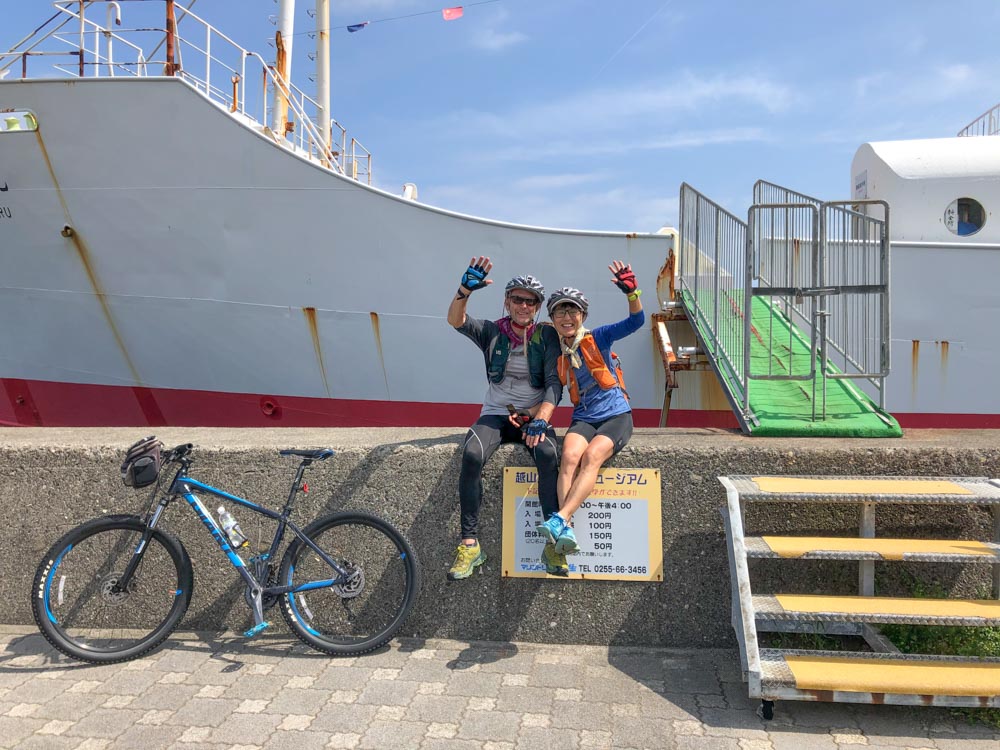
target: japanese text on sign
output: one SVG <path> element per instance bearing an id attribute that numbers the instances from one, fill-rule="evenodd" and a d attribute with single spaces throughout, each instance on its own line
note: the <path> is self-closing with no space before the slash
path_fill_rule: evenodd
<path id="1" fill-rule="evenodd" d="M 580 551 L 567 557 L 571 578 L 581 579 L 662 580 L 662 549 L 660 479 L 659 470 L 606 468 L 601 471 L 591 494 L 574 515 L 573 522 Z M 537 494 L 537 471 L 532 468 L 507 467 L 504 474 L 503 523 L 503 568 L 505 577 L 547 577 L 541 558 L 546 538 L 535 529 L 544 520 Z"/>

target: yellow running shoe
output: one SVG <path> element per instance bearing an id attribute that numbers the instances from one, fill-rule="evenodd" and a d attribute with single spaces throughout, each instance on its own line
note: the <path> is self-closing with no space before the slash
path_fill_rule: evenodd
<path id="1" fill-rule="evenodd" d="M 556 546 L 552 543 L 546 543 L 541 556 L 541 560 L 545 567 L 547 574 L 562 577 L 568 577 L 569 569 L 565 554 L 560 553 L 556 551 Z"/>
<path id="2" fill-rule="evenodd" d="M 448 580 L 459 580 L 467 578 L 474 572 L 475 568 L 483 564 L 487 558 L 482 550 L 478 542 L 472 546 L 461 544 L 457 548 L 455 560 L 447 575 Z"/>

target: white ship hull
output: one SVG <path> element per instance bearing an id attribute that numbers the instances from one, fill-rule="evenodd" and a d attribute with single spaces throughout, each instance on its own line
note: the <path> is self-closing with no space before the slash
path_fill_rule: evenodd
<path id="1" fill-rule="evenodd" d="M 615 257 L 633 264 L 653 309 L 655 281 L 672 245 L 672 236 L 563 231 L 511 225 L 445 212 L 384 193 L 320 167 L 270 139 L 175 78 L 2 81 L 0 108 L 34 112 L 38 132 L 6 133 L 0 140 L 0 179 L 9 187 L 0 197 L 5 212 L 0 221 L 0 379 L 0 421 L 13 424 L 460 425 L 475 418 L 486 387 L 480 354 L 449 327 L 443 316 L 470 255 L 490 255 L 500 282 L 518 273 L 534 273 L 551 289 L 568 284 L 582 288 L 592 299 L 591 323 L 618 321 L 628 309 L 605 267 Z M 663 396 L 663 377 L 647 330 L 618 343 L 638 424 L 656 424 Z M 502 294 L 496 286 L 473 297 L 470 315 L 500 317 Z"/>

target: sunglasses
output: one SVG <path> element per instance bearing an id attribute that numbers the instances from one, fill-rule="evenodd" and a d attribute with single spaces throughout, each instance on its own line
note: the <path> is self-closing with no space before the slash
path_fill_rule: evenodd
<path id="1" fill-rule="evenodd" d="M 510 295 L 507 299 L 513 305 L 520 305 L 534 307 L 539 304 L 538 298 L 531 297 L 531 298 L 514 295 Z"/>

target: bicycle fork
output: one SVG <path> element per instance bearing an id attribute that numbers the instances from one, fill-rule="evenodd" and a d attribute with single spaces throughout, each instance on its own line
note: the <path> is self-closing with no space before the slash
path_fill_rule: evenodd
<path id="1" fill-rule="evenodd" d="M 126 567 L 118 581 L 113 585 L 111 590 L 113 594 L 127 593 L 132 579 L 141 564 L 145 550 L 161 515 L 166 506 L 161 502 L 148 520 L 139 542 L 136 547 Z"/>

